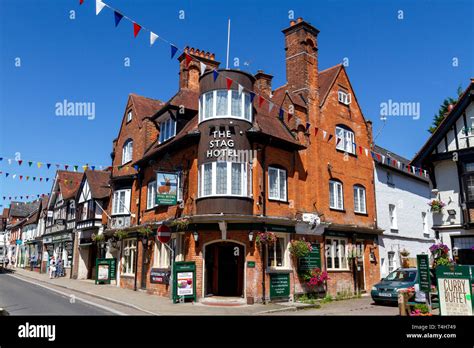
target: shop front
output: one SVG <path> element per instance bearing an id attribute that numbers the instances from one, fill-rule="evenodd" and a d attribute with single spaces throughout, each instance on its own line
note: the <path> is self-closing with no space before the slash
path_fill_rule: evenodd
<path id="1" fill-rule="evenodd" d="M 49 257 L 49 262 L 53 256 L 56 264 L 60 261 L 64 269 L 64 276 L 69 277 L 71 271 L 73 256 L 73 244 L 74 238 L 72 232 L 58 232 L 60 233 L 51 234 L 43 238 L 44 247 L 47 252 Z M 48 262 L 48 268 L 50 263 Z"/>
<path id="2" fill-rule="evenodd" d="M 95 266 L 96 260 L 98 256 L 98 250 L 97 245 L 92 239 L 93 233 L 97 234 L 99 229 L 93 229 L 91 230 L 79 230 L 77 233 L 78 240 L 77 247 L 77 255 L 76 262 L 78 262 L 77 267 L 77 279 L 94 279 L 95 275 Z"/>

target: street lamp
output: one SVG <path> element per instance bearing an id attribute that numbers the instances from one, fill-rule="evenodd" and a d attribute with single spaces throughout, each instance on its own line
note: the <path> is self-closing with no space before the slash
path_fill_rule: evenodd
<path id="1" fill-rule="evenodd" d="M 254 235 L 254 231 L 250 231 L 249 234 L 249 242 L 252 243 L 253 241 Z"/>
<path id="2" fill-rule="evenodd" d="M 199 235 L 197 231 L 194 231 L 193 233 L 193 237 L 195 242 L 198 243 L 199 237 Z"/>

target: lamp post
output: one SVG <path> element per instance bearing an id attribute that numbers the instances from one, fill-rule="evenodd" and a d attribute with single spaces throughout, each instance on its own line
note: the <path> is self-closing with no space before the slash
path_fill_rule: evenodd
<path id="1" fill-rule="evenodd" d="M 141 287 L 142 289 L 146 289 L 146 275 L 147 271 L 145 266 L 146 264 L 146 256 L 148 244 L 148 237 L 149 236 L 145 235 L 141 237 L 142 247 L 142 268 L 141 283 Z"/>

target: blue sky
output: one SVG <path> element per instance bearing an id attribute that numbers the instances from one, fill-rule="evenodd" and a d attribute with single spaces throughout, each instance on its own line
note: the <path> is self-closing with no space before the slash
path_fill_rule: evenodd
<path id="1" fill-rule="evenodd" d="M 349 59 L 348 74 L 365 117 L 374 122 L 374 135 L 381 129 L 380 103 L 391 101 L 420 103 L 420 117 L 417 121 L 410 117 L 389 117 L 376 143 L 410 159 L 428 138 L 427 130 L 434 114 L 445 97 L 455 95 L 458 86 L 466 87 L 474 72 L 474 25 L 472 19 L 474 4 L 471 0 L 437 1 L 263 1 L 243 0 L 228 2 L 197 0 L 152 1 L 148 0 L 104 0 L 110 5 L 181 48 L 188 45 L 216 53 L 216 57 L 224 67 L 228 17 L 232 22 L 230 58 L 239 57 L 242 69 L 254 73 L 259 69 L 274 75 L 273 88 L 285 84 L 284 42 L 281 30 L 289 25 L 289 11 L 294 11 L 295 18 L 301 16 L 319 29 L 319 66 L 321 70 Z M 0 163 L 0 204 L 6 205 L 9 196 L 32 195 L 50 192 L 51 182 L 18 181 L 18 175 L 54 178 L 54 164 L 50 169 L 27 166 L 27 160 L 74 165 L 91 164 L 109 166 L 112 140 L 116 137 L 128 94 L 132 92 L 165 101 L 176 92 L 178 85 L 178 62 L 170 59 L 169 46 L 159 40 L 150 48 L 148 33 L 142 31 L 134 40 L 132 24 L 125 20 L 115 29 L 113 13 L 108 7 L 95 16 L 95 0 L 86 0 L 81 7 L 78 0 L 21 1 L 1 0 L 0 5 L 0 156 L 4 158 Z M 95 119 L 89 120 L 85 117 L 59 117 L 55 115 L 55 104 L 64 100 L 95 103 Z M 16 153 L 20 153 L 24 165 L 8 164 L 7 158 L 14 158 Z M 124 67 L 124 58 L 130 58 L 131 67 Z M 16 58 L 21 58 L 21 67 L 15 67 Z M 70 10 L 75 11 L 75 20 L 70 19 Z M 453 66 L 453 57 L 458 59 L 458 67 Z M 178 18 L 183 9 L 185 18 Z"/>

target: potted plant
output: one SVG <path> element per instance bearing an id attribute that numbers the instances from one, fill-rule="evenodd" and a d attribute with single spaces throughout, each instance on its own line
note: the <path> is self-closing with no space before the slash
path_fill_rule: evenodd
<path id="1" fill-rule="evenodd" d="M 187 231 L 188 229 L 189 223 L 189 219 L 187 218 L 178 218 L 174 220 L 170 223 L 170 226 L 174 228 L 178 232 L 183 231 Z"/>
<path id="2" fill-rule="evenodd" d="M 312 249 L 311 243 L 304 240 L 291 240 L 289 250 L 292 255 L 297 258 L 302 258 L 307 256 L 311 253 Z"/>
<path id="3" fill-rule="evenodd" d="M 312 291 L 319 290 L 322 286 L 324 292 L 324 287 L 326 284 L 327 280 L 329 280 L 328 273 L 325 271 L 323 271 L 319 268 L 314 268 L 314 269 L 307 271 L 300 272 L 298 273 L 299 277 L 303 280 L 304 284 Z"/>
<path id="4" fill-rule="evenodd" d="M 431 207 L 430 208 L 431 212 L 436 213 L 442 213 L 443 209 L 446 205 L 445 203 L 440 200 L 434 199 L 432 201 L 427 204 Z"/>
<path id="5" fill-rule="evenodd" d="M 433 261 L 433 265 L 434 267 L 441 266 L 449 266 L 453 264 L 453 260 L 449 258 L 449 250 L 448 246 L 442 243 L 437 243 L 439 244 L 433 244 L 429 249 L 432 255 Z"/>
<path id="6" fill-rule="evenodd" d="M 115 237 L 119 240 L 121 240 L 127 237 L 128 233 L 126 231 L 122 230 L 119 230 L 114 233 L 114 237 Z"/>
<path id="7" fill-rule="evenodd" d="M 269 244 L 273 244 L 275 243 L 277 239 L 275 233 L 271 232 L 258 232 L 255 240 L 257 245 L 261 246 L 262 245 Z"/>
<path id="8" fill-rule="evenodd" d="M 104 234 L 99 234 L 97 235 L 93 233 L 91 236 L 92 241 L 96 243 L 104 242 L 105 238 Z"/>

